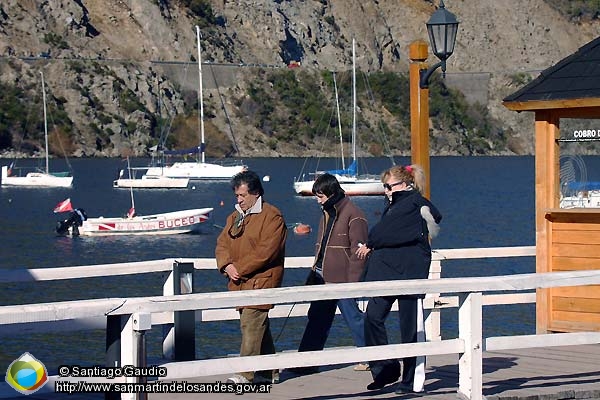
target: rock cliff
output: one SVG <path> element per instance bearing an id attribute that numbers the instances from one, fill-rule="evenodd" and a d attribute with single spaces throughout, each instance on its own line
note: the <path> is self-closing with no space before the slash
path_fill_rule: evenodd
<path id="1" fill-rule="evenodd" d="M 266 130 L 248 124 L 243 105 L 251 83 L 260 68 L 286 68 L 290 65 L 313 71 L 347 71 L 352 63 L 351 42 L 356 39 L 358 69 L 367 73 L 382 71 L 405 73 L 408 69 L 407 49 L 412 40 L 427 39 L 425 24 L 439 1 L 414 0 L 182 0 L 6 0 L 0 6 L 0 83 L 19 89 L 25 98 L 39 97 L 38 70 L 43 69 L 51 99 L 67 114 L 66 132 L 55 132 L 53 142 L 62 137 L 70 153 L 79 156 L 121 156 L 127 154 L 141 155 L 174 125 L 193 127 L 185 108 L 193 105 L 197 81 L 195 24 L 201 25 L 203 58 L 211 69 L 205 68 L 208 136 L 215 144 L 212 155 L 236 154 L 242 156 L 304 156 L 311 150 L 293 143 L 272 143 Z M 543 0 L 447 0 L 445 5 L 460 21 L 455 53 L 448 61 L 448 77 L 487 76 L 471 91 L 484 93 L 476 99 L 512 134 L 507 147 L 493 149 L 492 154 L 531 154 L 533 150 L 532 115 L 511 113 L 501 105 L 502 98 L 544 69 L 572 53 L 600 33 L 600 22 L 572 22 Z M 40 140 L 23 134 L 9 126 L 10 146 L 4 150 L 23 150 L 23 144 Z M 195 144 L 195 133 L 176 137 L 177 144 Z M 385 118 L 385 111 L 363 110 L 363 118 Z M 434 148 L 433 153 L 462 154 L 460 149 L 448 148 L 444 150 Z M 409 149 L 395 147 L 394 153 L 408 154 Z M 443 134 L 433 125 L 433 136 Z"/>

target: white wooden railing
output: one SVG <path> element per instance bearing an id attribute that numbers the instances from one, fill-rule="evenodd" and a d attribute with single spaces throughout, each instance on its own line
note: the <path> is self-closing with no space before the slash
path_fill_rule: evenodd
<path id="1" fill-rule="evenodd" d="M 540 274 L 526 274 L 471 278 L 452 278 L 406 281 L 394 281 L 279 288 L 256 291 L 203 293 L 135 298 L 115 298 L 0 307 L 0 326 L 4 331 L 7 327 L 46 321 L 56 324 L 61 321 L 98 319 L 103 321 L 109 315 L 123 315 L 129 319 L 121 333 L 121 365 L 138 365 L 138 353 L 134 341 L 139 334 L 155 325 L 172 322 L 172 312 L 194 310 L 201 320 L 215 320 L 231 318 L 236 314 L 226 310 L 239 306 L 269 303 L 278 305 L 273 311 L 274 316 L 288 316 L 284 308 L 290 304 L 324 299 L 355 298 L 390 295 L 436 294 L 432 303 L 435 310 L 442 303 L 455 303 L 458 307 L 459 333 L 457 338 L 431 341 L 420 343 L 359 348 L 329 349 L 325 352 L 280 353 L 273 355 L 166 363 L 168 375 L 160 379 L 177 379 L 216 375 L 239 371 L 337 364 L 390 358 L 423 355 L 460 354 L 458 393 L 463 398 L 482 399 L 482 351 L 489 350 L 575 344 L 600 343 L 600 333 L 587 332 L 562 334 L 514 336 L 482 339 L 482 305 L 535 301 L 533 294 L 483 296 L 486 291 L 512 291 L 521 292 L 541 288 L 600 284 L 600 271 L 581 271 Z M 0 274 L 0 282 L 65 279 L 147 272 L 168 271 L 175 260 L 170 259 L 150 262 L 29 270 L 25 272 L 8 271 Z M 432 269 L 436 275 L 436 266 L 448 259 L 529 256 L 536 254 L 533 247 L 512 248 L 437 250 Z M 312 257 L 286 258 L 286 267 L 308 266 L 312 261 Z M 178 260 L 194 263 L 196 269 L 215 268 L 213 259 Z M 437 294 L 459 293 L 454 299 L 440 301 Z M 52 377 L 48 389 L 53 389 L 53 382 L 64 378 Z M 122 398 L 135 398 L 136 394 L 123 394 Z M 126 382 L 135 383 L 136 378 L 127 378 Z"/>
<path id="2" fill-rule="evenodd" d="M 195 269 L 214 271 L 216 266 L 214 258 L 169 258 L 169 259 L 124 263 L 63 267 L 13 270 L 0 271 L 0 283 L 64 280 L 173 271 L 174 263 L 193 263 Z M 519 247 L 472 248 L 460 249 L 434 249 L 430 271 L 430 279 L 441 279 L 442 263 L 447 260 L 501 258 L 535 256 L 535 246 L 523 246 Z M 58 320 L 51 323 L 0 325 L 0 336 L 31 332 L 39 333 L 85 329 L 104 329 L 106 324 L 105 317 L 84 317 L 72 320 Z M 440 298 L 438 293 L 428 293 L 424 303 L 425 309 L 431 310 L 425 322 L 428 340 L 441 340 L 440 312 L 441 308 L 456 307 L 458 303 L 457 296 Z M 484 305 L 501 304 L 534 303 L 535 293 L 516 293 L 503 295 L 489 295 L 484 297 Z M 233 308 L 209 310 L 196 310 L 196 321 L 214 321 L 238 319 L 239 315 Z M 279 305 L 269 313 L 271 318 L 304 316 L 307 312 L 309 303 L 303 303 L 294 305 Z M 286 257 L 285 268 L 306 268 L 312 264 L 314 257 Z M 173 313 L 165 313 L 153 316 L 153 324 L 165 324 L 173 322 Z M 163 294 L 168 295 L 173 294 L 165 285 Z M 172 279 L 172 273 L 167 280 Z"/>

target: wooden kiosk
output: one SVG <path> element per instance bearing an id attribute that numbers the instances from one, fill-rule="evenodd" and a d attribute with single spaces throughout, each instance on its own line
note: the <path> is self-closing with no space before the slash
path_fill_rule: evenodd
<path id="1" fill-rule="evenodd" d="M 531 111 L 535 113 L 535 183 L 536 235 L 536 273 L 577 270 L 600 269 L 600 208 L 580 208 L 558 209 L 560 193 L 559 179 L 560 135 L 560 121 L 567 118 L 588 119 L 600 119 L 600 38 L 597 38 L 555 65 L 547 69 L 523 88 L 504 99 L 503 104 L 509 109 L 515 111 Z M 536 333 L 586 331 L 600 331 L 600 286 L 591 285 L 577 288 L 569 287 L 537 290 Z M 594 127 L 600 136 L 600 125 Z"/>

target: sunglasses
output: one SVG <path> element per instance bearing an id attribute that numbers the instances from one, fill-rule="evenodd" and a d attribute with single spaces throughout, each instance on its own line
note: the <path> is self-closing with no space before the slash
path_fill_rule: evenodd
<path id="1" fill-rule="evenodd" d="M 400 181 L 392 184 L 384 183 L 383 186 L 385 190 L 391 191 L 393 187 L 394 187 L 403 183 L 404 183 L 404 181 Z"/>

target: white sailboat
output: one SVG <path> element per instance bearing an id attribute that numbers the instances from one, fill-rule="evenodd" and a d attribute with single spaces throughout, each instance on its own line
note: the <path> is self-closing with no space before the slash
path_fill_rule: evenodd
<path id="1" fill-rule="evenodd" d="M 84 236 L 140 235 L 166 235 L 197 232 L 202 224 L 210 218 L 213 208 L 189 209 L 149 215 L 136 215 L 133 187 L 130 187 L 131 207 L 124 217 L 97 217 L 89 218 L 82 208 L 72 209 L 70 198 L 58 204 L 53 212 L 62 212 L 71 211 L 68 218 L 57 223 L 56 232 L 61 235 Z"/>
<path id="2" fill-rule="evenodd" d="M 184 189 L 188 187 L 189 183 L 189 178 L 170 178 L 162 176 L 148 176 L 144 174 L 139 179 L 136 175 L 136 172 L 146 171 L 149 167 L 131 167 L 129 163 L 129 158 L 127 158 L 127 165 L 128 177 L 125 177 L 125 172 L 122 168 L 119 173 L 119 177 L 113 181 L 113 188 L 127 188 L 150 189 Z"/>
<path id="3" fill-rule="evenodd" d="M 165 166 L 149 167 L 145 175 L 147 177 L 188 178 L 192 180 L 228 180 L 238 173 L 244 171 L 248 167 L 240 163 L 229 165 L 213 163 L 206 163 L 205 158 L 204 116 L 203 96 L 202 67 L 200 36 L 200 28 L 196 25 L 199 80 L 199 86 L 198 97 L 200 109 L 200 145 L 197 149 L 200 155 L 200 160 L 192 162 L 176 162 L 171 165 Z"/>
<path id="4" fill-rule="evenodd" d="M 58 222 L 56 232 L 62 235 L 104 236 L 123 235 L 167 235 L 198 232 L 201 224 L 209 220 L 213 208 L 204 208 L 200 209 L 191 209 L 157 214 L 126 217 L 101 217 L 87 218 L 81 209 L 75 209 L 65 221 Z"/>
<path id="5" fill-rule="evenodd" d="M 188 188 L 189 182 L 189 178 L 171 178 L 160 176 L 148 176 L 144 175 L 140 178 L 123 178 L 121 177 L 113 181 L 113 188 L 129 188 L 131 187 L 141 189 L 184 189 Z"/>
<path id="6" fill-rule="evenodd" d="M 568 192 L 568 194 L 563 196 L 561 193 L 559 208 L 600 208 L 600 182 L 570 182 L 565 185 Z"/>
<path id="7" fill-rule="evenodd" d="M 18 175 L 15 169 L 8 166 L 2 166 L 1 181 L 2 186 L 37 187 L 72 187 L 73 176 L 68 172 L 57 172 L 51 173 L 49 169 L 48 135 L 45 84 L 43 73 L 44 72 L 40 71 L 42 85 L 43 101 L 44 126 L 45 144 L 45 170 L 30 172 L 23 176 Z"/>
<path id="8" fill-rule="evenodd" d="M 356 150 L 357 137 L 356 130 L 356 89 L 355 56 L 355 42 L 353 38 L 353 67 L 352 71 L 353 113 L 352 142 L 352 162 L 348 168 L 345 168 L 344 161 L 341 127 L 338 125 L 340 132 L 340 142 L 342 149 L 341 155 L 342 169 L 340 170 L 319 171 L 313 174 L 313 179 L 309 180 L 299 180 L 294 182 L 294 190 L 298 195 L 307 196 L 313 196 L 312 187 L 314 183 L 314 179 L 320 174 L 326 172 L 334 175 L 347 195 L 354 196 L 383 195 L 384 190 L 379 176 L 371 175 L 359 175 L 358 170 Z M 338 111 L 338 124 L 340 120 L 337 87 L 334 73 L 334 83 L 337 109 Z"/>
<path id="9" fill-rule="evenodd" d="M 80 218 L 78 234 L 88 236 L 125 235 L 165 235 L 198 232 L 201 224 L 207 221 L 210 217 L 213 208 L 192 209 L 149 215 L 136 215 L 133 187 L 130 187 L 131 207 L 125 217 L 114 217 L 106 218 L 102 217 L 92 218 L 88 218 L 84 211 L 77 214 L 77 208 L 74 212 L 76 221 Z M 70 233 L 74 233 L 73 226 L 71 226 Z M 82 215 L 85 217 L 81 220 Z"/>

